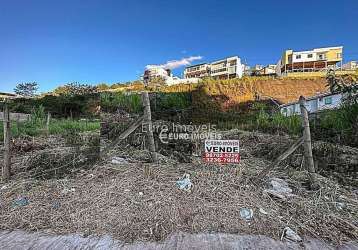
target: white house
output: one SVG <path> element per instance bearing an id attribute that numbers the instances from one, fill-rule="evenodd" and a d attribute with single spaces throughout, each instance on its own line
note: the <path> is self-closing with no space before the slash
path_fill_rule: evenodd
<path id="1" fill-rule="evenodd" d="M 328 93 L 323 93 L 312 97 L 307 98 L 306 101 L 305 106 L 309 113 L 313 113 L 328 109 L 332 109 L 339 108 L 342 102 L 342 94 L 340 93 L 334 93 L 336 94 Z M 300 106 L 299 101 L 295 102 L 284 104 L 280 106 L 280 111 L 283 115 L 287 116 L 290 116 L 296 114 L 301 114 L 300 110 Z"/>
<path id="2" fill-rule="evenodd" d="M 173 75 L 169 69 L 165 69 L 160 66 L 153 66 L 147 69 L 146 69 L 143 76 L 143 80 L 144 84 L 148 84 L 152 81 L 156 79 L 161 79 L 163 80 L 165 84 L 169 85 L 184 84 L 197 83 L 200 79 L 198 78 L 182 79 Z"/>

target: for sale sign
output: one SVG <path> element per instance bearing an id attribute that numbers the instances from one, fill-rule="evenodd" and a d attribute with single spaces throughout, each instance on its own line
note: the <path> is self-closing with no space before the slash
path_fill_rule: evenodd
<path id="1" fill-rule="evenodd" d="M 204 156 L 203 158 L 205 162 L 226 163 L 239 163 L 240 159 L 239 146 L 239 141 L 237 140 L 205 140 L 205 151 Z"/>

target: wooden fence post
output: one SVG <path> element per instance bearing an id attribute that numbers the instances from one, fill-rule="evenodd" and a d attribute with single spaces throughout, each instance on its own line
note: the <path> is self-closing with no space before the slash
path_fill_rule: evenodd
<path id="1" fill-rule="evenodd" d="M 11 134 L 10 115 L 9 108 L 7 103 L 5 101 L 4 110 L 4 145 L 5 149 L 4 156 L 4 163 L 2 171 L 2 176 L 4 181 L 5 180 L 6 181 L 10 179 L 11 167 Z"/>
<path id="2" fill-rule="evenodd" d="M 157 162 L 157 157 L 155 149 L 155 145 L 154 141 L 152 124 L 151 117 L 151 112 L 149 96 L 147 91 L 143 91 L 142 94 L 142 98 L 144 109 L 144 124 L 148 126 L 147 129 L 147 135 L 149 148 L 151 155 L 152 160 L 153 162 Z"/>
<path id="3" fill-rule="evenodd" d="M 46 128 L 46 134 L 48 137 L 49 133 L 49 127 L 51 116 L 50 112 L 47 113 Z"/>
<path id="4" fill-rule="evenodd" d="M 6 131 L 7 133 L 6 126 L 6 114 L 7 104 L 5 99 L 4 103 L 3 112 L 3 133 L 4 139 L 3 137 L 4 145 L 5 147 L 6 139 Z"/>
<path id="5" fill-rule="evenodd" d="M 19 128 L 20 124 L 20 115 L 18 112 L 16 120 L 16 127 L 17 135 L 19 135 L 19 130 L 20 132 Z"/>
<path id="6" fill-rule="evenodd" d="M 294 152 L 298 147 L 302 145 L 304 141 L 303 137 L 299 138 L 294 144 L 291 145 L 291 147 L 281 154 L 273 163 L 268 166 L 263 170 L 262 170 L 256 178 L 256 182 L 258 183 L 261 180 L 268 174 L 270 170 L 274 169 L 277 165 L 284 160 Z"/>
<path id="7" fill-rule="evenodd" d="M 315 176 L 315 170 L 313 156 L 312 151 L 311 138 L 309 120 L 308 116 L 308 112 L 305 106 L 306 101 L 304 97 L 300 96 L 299 100 L 302 119 L 302 123 L 304 131 L 303 130 L 304 146 L 304 154 L 305 164 L 309 172 L 310 181 L 311 189 L 315 190 L 319 188 L 319 184 L 316 177 Z"/>

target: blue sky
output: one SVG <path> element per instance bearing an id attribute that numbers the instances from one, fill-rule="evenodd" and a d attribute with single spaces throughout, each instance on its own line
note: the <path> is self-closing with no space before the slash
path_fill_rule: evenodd
<path id="1" fill-rule="evenodd" d="M 33 81 L 38 82 L 41 91 L 49 91 L 62 84 L 75 81 L 92 84 L 103 83 L 111 84 L 137 79 L 147 64 L 161 64 L 167 61 L 192 56 L 204 56 L 203 61 L 209 61 L 232 55 L 238 55 L 250 65 L 276 63 L 284 49 L 304 50 L 318 47 L 344 45 L 344 60 L 358 59 L 358 29 L 357 22 L 358 0 L 345 0 L 333 2 L 321 0 L 281 1 L 228 1 L 196 0 L 186 1 L 155 0 L 142 1 L 138 0 L 88 1 L 71 0 L 51 1 L 0 0 L 0 91 L 12 91 L 17 83 Z M 174 71 L 178 76 L 184 69 L 180 68 Z"/>

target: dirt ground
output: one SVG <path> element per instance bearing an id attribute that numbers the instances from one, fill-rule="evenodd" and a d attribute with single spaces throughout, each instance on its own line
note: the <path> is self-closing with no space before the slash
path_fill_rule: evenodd
<path id="1" fill-rule="evenodd" d="M 195 233 L 219 232 L 224 233 L 266 235 L 277 240 L 282 239 L 284 227 L 289 227 L 303 237 L 310 237 L 321 239 L 334 245 L 350 241 L 358 240 L 358 196 L 357 187 L 343 186 L 333 179 L 318 175 L 322 188 L 317 191 L 310 191 L 306 186 L 307 174 L 304 170 L 294 169 L 285 164 L 270 173 L 261 184 L 253 184 L 252 179 L 271 162 L 263 157 L 258 157 L 253 145 L 249 143 L 251 137 L 247 137 L 247 144 L 243 138 L 241 163 L 237 165 L 219 165 L 203 163 L 198 157 L 193 157 L 191 163 L 180 163 L 169 157 L 160 155 L 158 164 L 147 163 L 149 155 L 147 151 L 133 148 L 120 146 L 113 148 L 108 158 L 85 170 L 78 170 L 59 179 L 39 179 L 25 173 L 26 167 L 32 157 L 44 150 L 67 151 L 72 150 L 55 138 L 41 139 L 36 144 L 47 144 L 46 148 L 38 147 L 35 151 L 19 152 L 14 158 L 14 179 L 8 183 L 0 183 L 0 228 L 4 230 L 21 229 L 31 231 L 42 231 L 54 233 L 79 233 L 85 235 L 103 235 L 108 234 L 124 242 L 143 241 L 161 241 L 176 232 Z M 273 177 L 286 181 L 293 192 L 287 199 L 280 199 L 264 191 Z M 176 181 L 188 173 L 193 184 L 190 193 L 177 188 Z M 252 209 L 254 215 L 248 220 L 241 217 L 240 212 L 243 208 Z M 121 157 L 122 163 L 112 163 L 113 157 Z"/>

